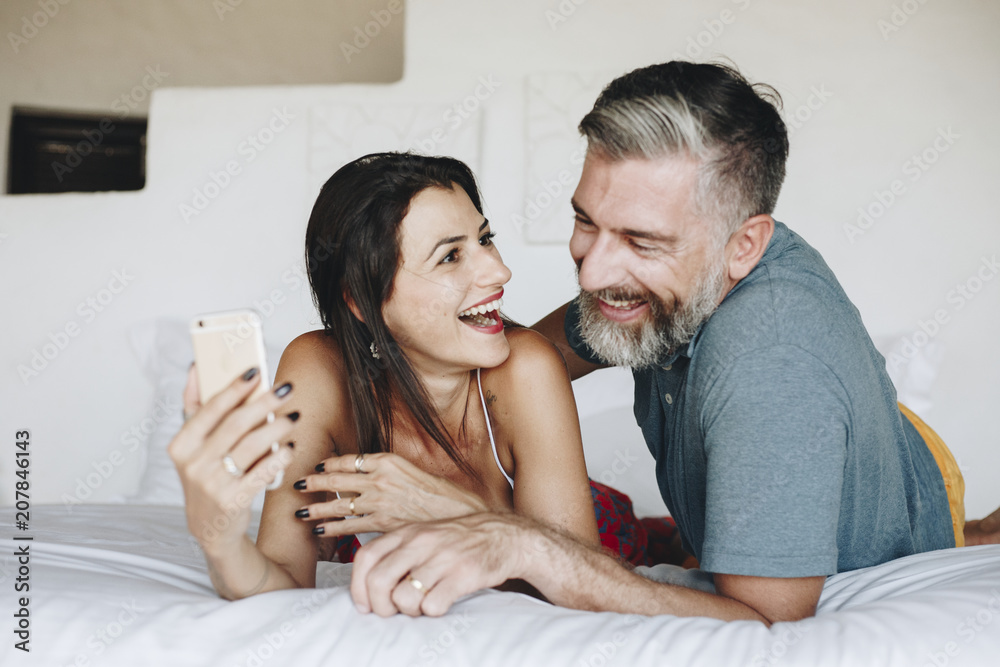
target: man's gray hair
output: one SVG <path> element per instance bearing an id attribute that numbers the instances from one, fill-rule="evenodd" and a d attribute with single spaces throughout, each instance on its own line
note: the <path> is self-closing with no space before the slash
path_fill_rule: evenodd
<path id="1" fill-rule="evenodd" d="M 582 120 L 578 129 L 588 138 L 589 148 L 613 160 L 641 158 L 650 160 L 674 155 L 696 159 L 699 167 L 694 203 L 697 213 L 718 226 L 716 241 L 724 244 L 747 218 L 774 210 L 783 181 L 788 150 L 787 130 L 777 110 L 782 105 L 779 93 L 765 84 L 750 85 L 733 67 L 676 61 L 635 70 L 611 82 L 602 92 L 591 111 Z"/>

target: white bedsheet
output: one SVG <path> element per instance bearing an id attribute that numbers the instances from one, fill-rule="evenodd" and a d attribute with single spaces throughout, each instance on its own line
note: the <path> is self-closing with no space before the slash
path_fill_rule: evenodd
<path id="1" fill-rule="evenodd" d="M 198 665 L 259 667 L 263 665 L 535 665 L 554 666 L 653 665 L 830 665 L 847 666 L 1000 665 L 1000 546 L 952 549 L 904 558 L 878 567 L 834 576 L 826 582 L 817 617 L 796 623 L 778 624 L 769 629 L 752 622 L 726 623 L 705 618 L 645 617 L 563 610 L 518 594 L 486 591 L 467 597 L 442 618 L 382 618 L 357 613 L 343 584 L 349 579 L 350 565 L 321 563 L 319 589 L 278 591 L 235 602 L 222 601 L 213 592 L 199 548 L 186 531 L 182 507 L 86 505 L 69 512 L 59 505 L 32 508 L 30 554 L 31 653 L 15 650 L 12 614 L 18 595 L 13 592 L 17 563 L 12 556 L 15 530 L 6 524 L 0 531 L 5 555 L 0 558 L 4 626 L 0 662 L 4 665 Z"/>

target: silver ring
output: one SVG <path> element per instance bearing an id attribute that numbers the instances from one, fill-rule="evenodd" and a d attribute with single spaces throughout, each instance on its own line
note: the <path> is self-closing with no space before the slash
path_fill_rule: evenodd
<path id="1" fill-rule="evenodd" d="M 364 474 L 363 468 L 364 459 L 365 455 L 363 453 L 357 455 L 355 460 L 354 465 L 356 472 Z"/>
<path id="2" fill-rule="evenodd" d="M 406 579 L 416 590 L 420 592 L 426 596 L 427 590 L 424 584 L 410 574 L 408 574 Z"/>
<path id="3" fill-rule="evenodd" d="M 243 472 L 236 464 L 232 457 L 229 454 L 222 458 L 222 465 L 227 472 L 234 477 L 238 477 L 242 476 Z"/>
<path id="4" fill-rule="evenodd" d="M 349 504 L 349 509 L 351 516 L 355 515 L 355 499 L 352 497 Z"/>

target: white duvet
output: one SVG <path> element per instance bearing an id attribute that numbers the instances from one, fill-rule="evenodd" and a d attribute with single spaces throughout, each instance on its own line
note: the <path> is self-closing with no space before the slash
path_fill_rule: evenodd
<path id="1" fill-rule="evenodd" d="M 387 619 L 356 613 L 344 584 L 350 577 L 350 565 L 321 563 L 318 589 L 273 592 L 230 603 L 214 595 L 199 548 L 187 533 L 182 507 L 91 505 L 74 507 L 48 506 L 32 508 L 30 531 L 0 528 L 5 554 L 0 560 L 4 625 L 0 664 L 52 666 L 73 665 L 195 665 L 260 667 L 264 665 L 542 665 L 546 666 L 665 665 L 751 666 L 764 665 L 917 666 L 1000 665 L 1000 546 L 944 550 L 905 558 L 881 566 L 829 577 L 815 618 L 766 628 L 755 622 L 726 623 L 704 618 L 647 617 L 563 610 L 518 594 L 486 591 L 464 598 L 444 617 L 414 619 L 402 616 Z M 16 577 L 15 535 L 30 535 L 30 654 L 15 648 Z"/>

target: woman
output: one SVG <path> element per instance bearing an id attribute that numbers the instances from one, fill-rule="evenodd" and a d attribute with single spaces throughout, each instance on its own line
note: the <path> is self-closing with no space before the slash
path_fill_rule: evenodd
<path id="1" fill-rule="evenodd" d="M 452 517 L 486 510 L 515 511 L 556 526 L 595 546 L 598 536 L 570 379 L 558 351 L 533 330 L 506 326 L 498 311 L 509 272 L 495 247 L 473 175 L 465 165 L 455 159 L 386 153 L 366 156 L 343 167 L 325 184 L 313 209 L 306 234 L 309 280 L 324 329 L 300 335 L 285 349 L 276 372 L 275 390 L 253 401 L 245 401 L 260 379 L 253 370 L 201 407 L 192 368 L 183 400 L 188 421 L 168 447 L 184 486 L 189 527 L 206 554 L 213 583 L 223 598 L 234 599 L 281 588 L 314 586 L 317 560 L 330 558 L 336 536 L 390 530 L 406 523 Z M 246 536 L 251 498 L 284 470 L 284 483 L 267 494 L 256 545 Z"/>

